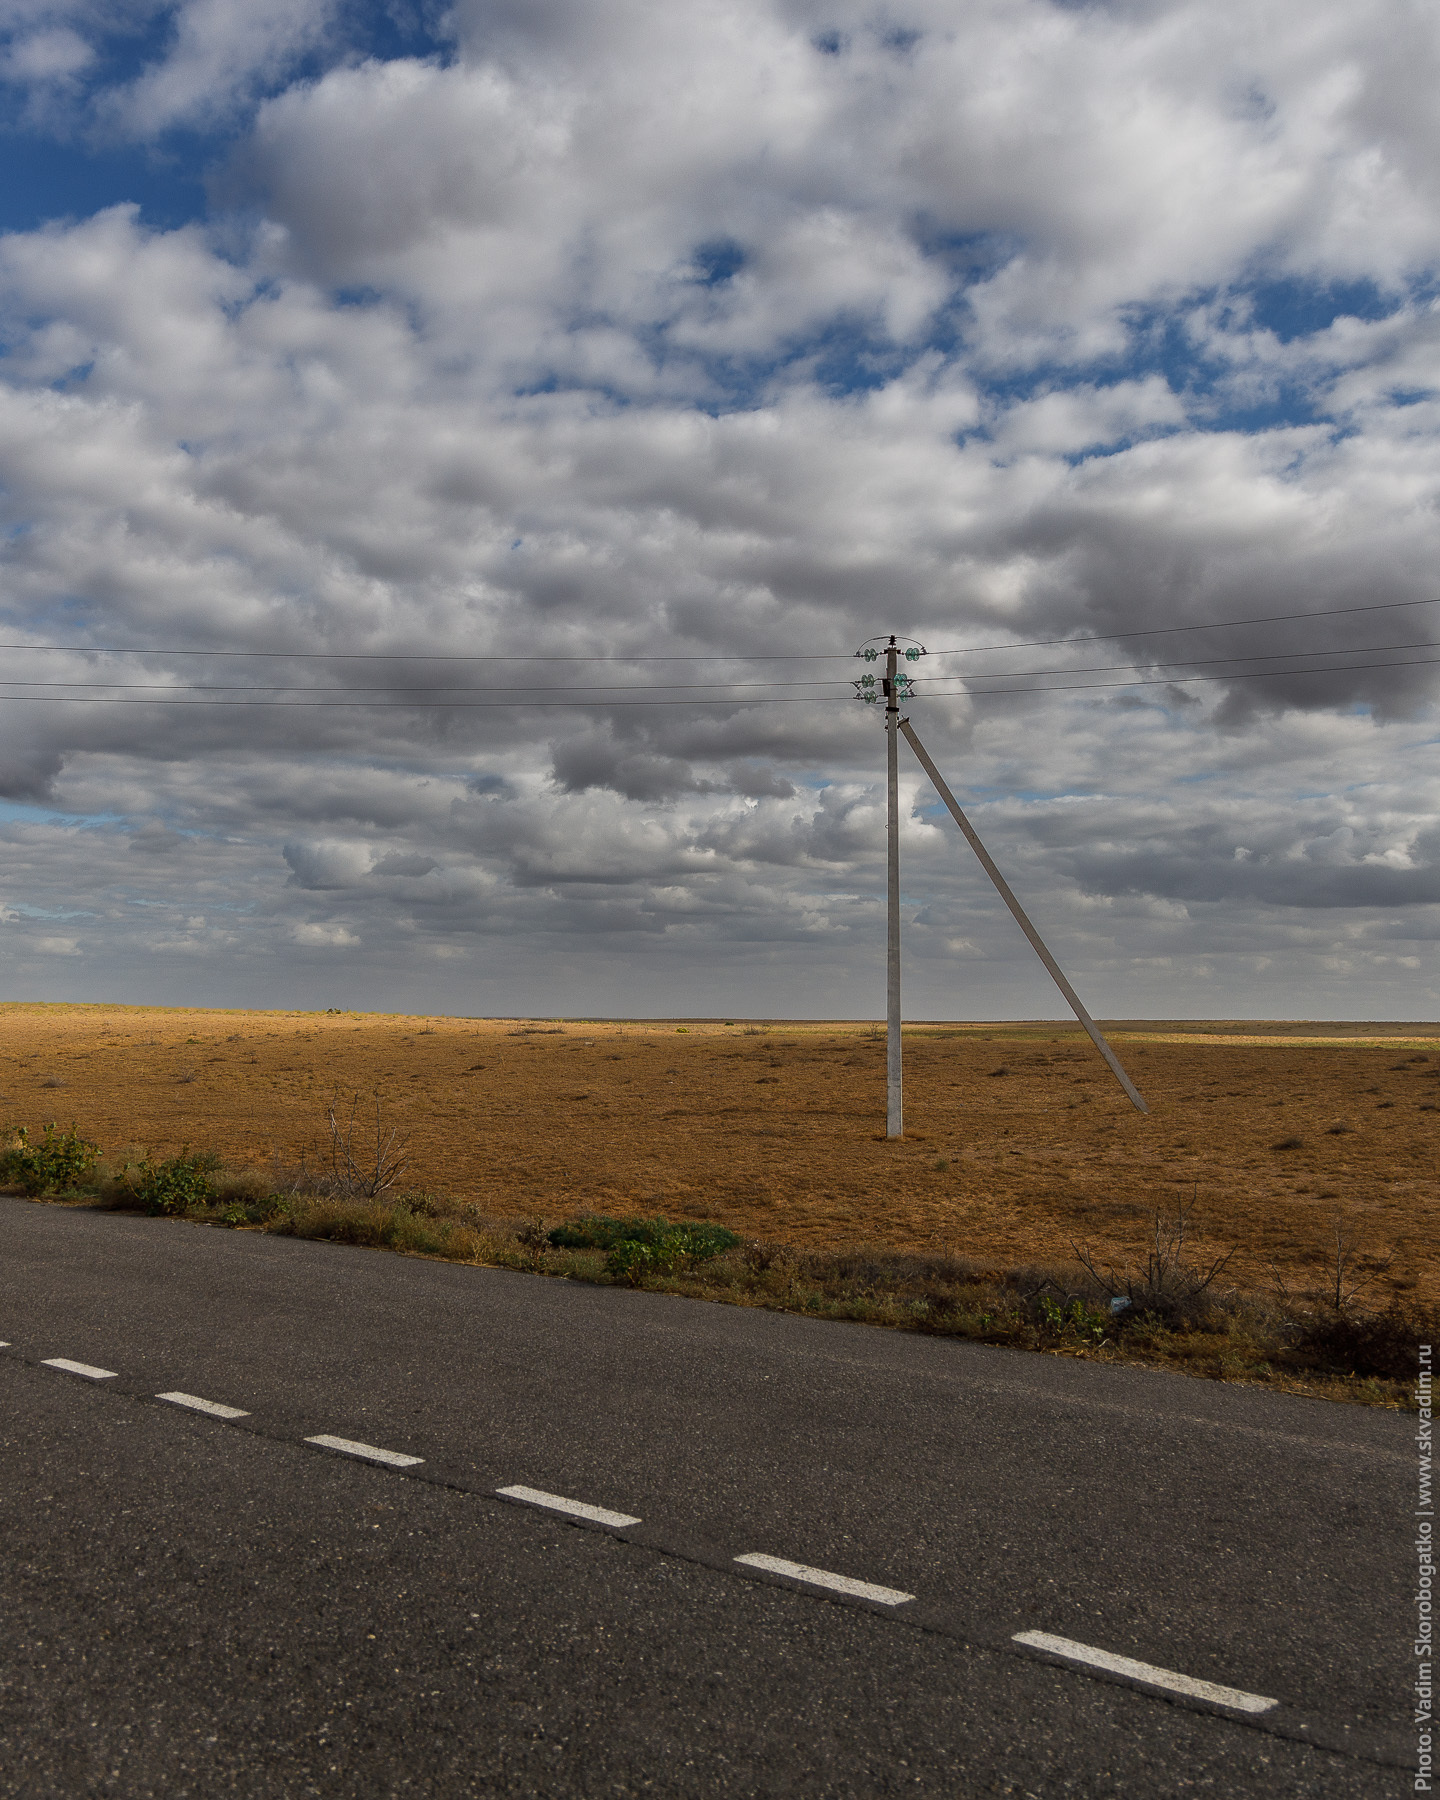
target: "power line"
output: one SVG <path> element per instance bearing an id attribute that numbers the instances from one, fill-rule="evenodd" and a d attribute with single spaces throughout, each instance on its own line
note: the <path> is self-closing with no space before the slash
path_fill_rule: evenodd
<path id="1" fill-rule="evenodd" d="M 0 697 L 14 703 L 85 704 L 159 708 L 194 707 L 245 707 L 282 710 L 367 707 L 373 710 L 479 710 L 524 708 L 554 708 L 676 706 L 715 706 L 748 707 L 776 704 L 834 704 L 835 695 L 780 695 L 746 698 L 702 698 L 593 701 L 573 699 L 547 700 L 455 700 L 439 701 L 355 699 L 324 700 L 258 700 L 223 698 L 204 700 L 122 699 L 91 695 L 25 693 Z M 1046 684 L 1037 687 L 933 690 L 916 698 L 998 698 L 1013 694 L 1067 692 L 1282 678 L 1293 676 L 1320 676 L 1383 669 L 1403 669 L 1440 663 L 1440 658 L 1425 657 L 1389 662 L 1338 664 L 1325 668 L 1296 668 L 1191 676 L 1167 676 L 1121 681 Z"/>
<path id="2" fill-rule="evenodd" d="M 1056 644 L 1092 641 L 1118 641 L 1131 638 L 1173 634 L 1177 632 L 1237 628 L 1256 624 L 1348 615 L 1409 608 L 1440 603 L 1440 595 L 1423 599 L 1348 607 L 1322 609 L 1241 619 L 1121 632 L 1096 633 L 1093 639 L 1059 638 L 945 650 L 927 651 L 928 655 L 970 655 L 992 650 L 1028 647 L 1048 647 Z"/>
<path id="3" fill-rule="evenodd" d="M 403 687 L 399 684 L 341 690 L 347 694 L 374 695 L 413 694 L 439 699 L 444 695 L 539 694 L 659 694 L 668 692 L 789 688 L 798 686 L 840 688 L 852 685 L 848 680 L 797 677 L 790 680 L 763 682 L 660 682 L 652 689 L 626 684 L 596 684 L 584 687 L 513 683 L 500 687 Z M 1364 655 L 1440 647 L 1436 640 L 1419 640 L 1408 643 L 1305 652 L 1241 653 L 1219 657 L 1105 665 L 980 672 L 966 680 L 1021 680 L 1053 675 L 1103 674 L 1141 668 L 1201 668 L 1227 663 Z M 163 694 L 334 694 L 333 687 L 282 685 L 179 684 L 162 682 L 130 683 L 73 680 L 35 681 L 0 677 L 0 687 L 53 690 L 104 690 L 108 692 L 155 692 Z"/>
<path id="4" fill-rule="evenodd" d="M 1417 649 L 1440 648 L 1440 641 L 1420 640 L 1404 644 L 1348 647 L 1341 649 L 1304 652 L 1244 653 L 1200 659 L 1180 659 L 1173 661 L 1153 659 L 1149 662 L 1016 671 L 985 670 L 961 677 L 966 680 L 1030 679 L 1042 676 L 1093 673 L 1101 674 L 1142 667 L 1175 668 L 1202 668 L 1222 663 L 1268 661 L 1298 658 L 1306 660 L 1327 656 L 1362 655 Z M 1261 676 L 1268 671 L 1258 670 L 1250 672 Z M 1350 666 L 1338 663 L 1337 668 Z"/>
<path id="5" fill-rule="evenodd" d="M 1003 697 L 1008 694 L 1066 692 L 1150 686 L 1171 686 L 1228 681 L 1271 679 L 1293 676 L 1317 676 L 1381 669 L 1398 669 L 1440 663 L 1440 658 L 1425 657 L 1392 662 L 1341 664 L 1326 668 L 1293 668 L 1234 674 L 1158 677 L 1127 681 L 1052 684 L 1040 687 L 980 689 L 962 688 L 933 692 L 919 698 L 962 697 L 974 698 Z"/>
<path id="6" fill-rule="evenodd" d="M 530 693 L 593 694 L 729 689 L 768 689 L 780 687 L 817 686 L 848 689 L 850 681 L 798 677 L 788 681 L 761 682 L 707 683 L 661 682 L 652 690 L 630 684 L 598 684 L 591 686 L 548 686 L 519 682 L 500 687 L 403 687 L 398 684 L 364 688 L 348 687 L 341 691 L 352 694 L 411 694 L 437 696 L 449 694 L 512 694 L 519 690 Z M 21 687 L 29 689 L 103 689 L 109 691 L 153 691 L 163 693 L 185 693 L 328 694 L 336 689 L 317 686 L 231 686 L 216 684 L 131 683 L 75 681 L 41 682 L 0 678 L 0 687 Z"/>
<path id="7" fill-rule="evenodd" d="M 752 662 L 852 660 L 851 653 L 679 653 L 660 655 L 539 655 L 432 652 L 324 652 L 289 650 L 231 650 L 211 648 L 166 648 L 18 643 L 0 643 L 0 650 L 93 655 L 174 657 L 191 656 L 320 661 L 577 663 Z M 1098 632 L 1089 637 L 1063 637 L 929 651 L 931 655 L 974 655 L 996 650 L 1122 640 L 1200 630 L 1236 629 L 1261 624 L 1406 609 L 1440 602 L 1440 595 L 1423 599 L 1309 610 L 1281 614 L 1116 632 Z"/>

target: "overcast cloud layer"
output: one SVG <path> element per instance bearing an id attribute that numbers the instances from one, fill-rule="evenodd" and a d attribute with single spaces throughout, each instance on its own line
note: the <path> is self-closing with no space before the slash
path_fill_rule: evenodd
<path id="1" fill-rule="evenodd" d="M 891 629 L 939 650 L 1035 645 L 925 658 L 912 720 L 1096 1013 L 1436 1017 L 1440 802 L 1435 696 L 1440 628 L 1440 436 L 1440 22 L 1414 0 L 1254 0 L 1250 5 L 809 0 L 464 0 L 447 14 L 311 0 L 8 0 L 0 9 L 11 229 L 0 236 L 0 634 L 9 642 L 133 650 L 0 652 L 0 992 L 17 997 L 536 1013 L 876 1014 L 883 998 L 883 730 L 848 694 L 858 644 Z M 1061 1004 L 911 764 L 904 769 L 907 1010 L 917 1016 L 1053 1015 Z"/>

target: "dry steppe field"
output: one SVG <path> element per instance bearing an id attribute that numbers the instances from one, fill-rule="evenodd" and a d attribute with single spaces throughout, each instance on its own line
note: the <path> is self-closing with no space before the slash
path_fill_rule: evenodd
<path id="1" fill-rule="evenodd" d="M 407 1183 L 475 1202 L 488 1213 L 559 1219 L 586 1210 L 714 1219 L 748 1234 L 809 1246 L 867 1245 L 952 1252 L 998 1266 L 1065 1261 L 1078 1241 L 1117 1261 L 1141 1255 L 1152 1212 L 1191 1198 L 1206 1244 L 1239 1246 L 1226 1278 L 1259 1288 L 1279 1274 L 1299 1287 L 1323 1279 L 1338 1213 L 1362 1249 L 1393 1260 L 1367 1297 L 1440 1300 L 1440 1026 L 1119 1022 L 1110 1037 L 1153 1110 L 1138 1116 L 1074 1024 L 917 1025 L 906 1029 L 906 1139 L 884 1141 L 884 1039 L 870 1024 L 472 1020 L 10 1003 L 0 1007 L 0 1123 L 76 1122 L 110 1157 L 213 1147 L 235 1168 L 324 1162 L 327 1107 L 335 1096 L 382 1094 L 387 1116 L 410 1140 Z"/>

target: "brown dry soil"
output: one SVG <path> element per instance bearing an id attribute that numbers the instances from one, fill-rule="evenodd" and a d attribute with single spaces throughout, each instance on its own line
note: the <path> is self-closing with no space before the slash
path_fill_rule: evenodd
<path id="1" fill-rule="evenodd" d="M 1275 1269 L 1297 1290 L 1323 1281 L 1338 1212 L 1363 1250 L 1392 1260 L 1364 1297 L 1440 1301 L 1440 1026 L 1118 1022 L 1108 1034 L 1153 1111 L 1137 1115 L 1077 1027 L 1048 1023 L 906 1027 L 906 1138 L 884 1140 L 884 1039 L 868 1024 L 471 1020 L 9 1003 L 0 1006 L 0 1122 L 75 1124 L 111 1158 L 212 1147 L 233 1167 L 325 1166 L 326 1108 L 335 1096 L 382 1094 L 387 1117 L 410 1141 L 406 1184 L 475 1202 L 489 1214 L 559 1219 L 587 1210 L 712 1219 L 751 1235 L 807 1246 L 869 1245 L 953 1253 L 996 1265 L 1070 1262 L 1077 1241 L 1122 1264 L 1141 1257 L 1152 1212 L 1192 1198 L 1205 1247 L 1239 1246 L 1225 1280 L 1266 1288 Z"/>

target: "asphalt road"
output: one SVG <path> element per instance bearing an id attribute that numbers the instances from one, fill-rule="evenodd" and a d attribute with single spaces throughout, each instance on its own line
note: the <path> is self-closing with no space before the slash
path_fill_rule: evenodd
<path id="1" fill-rule="evenodd" d="M 0 1794 L 32 1796 L 587 1795 L 1390 1795 L 1409 1790 L 1411 1423 L 1408 1418 L 1156 1374 L 292 1240 L 0 1200 Z M 1232 1704 L 1101 1672 L 1015 1642 L 1038 1631 L 1239 1693 Z M 841 1594 L 735 1561 L 756 1553 L 913 1598 Z M 583 1503 L 636 1522 L 581 1522 L 496 1491 L 514 1485 Z M 305 1442 L 332 1435 L 420 1461 L 387 1467 Z M 231 1421 L 156 1398 L 175 1391 L 245 1412 Z M 49 1366 L 55 1357 L 111 1372 L 102 1378 Z"/>

